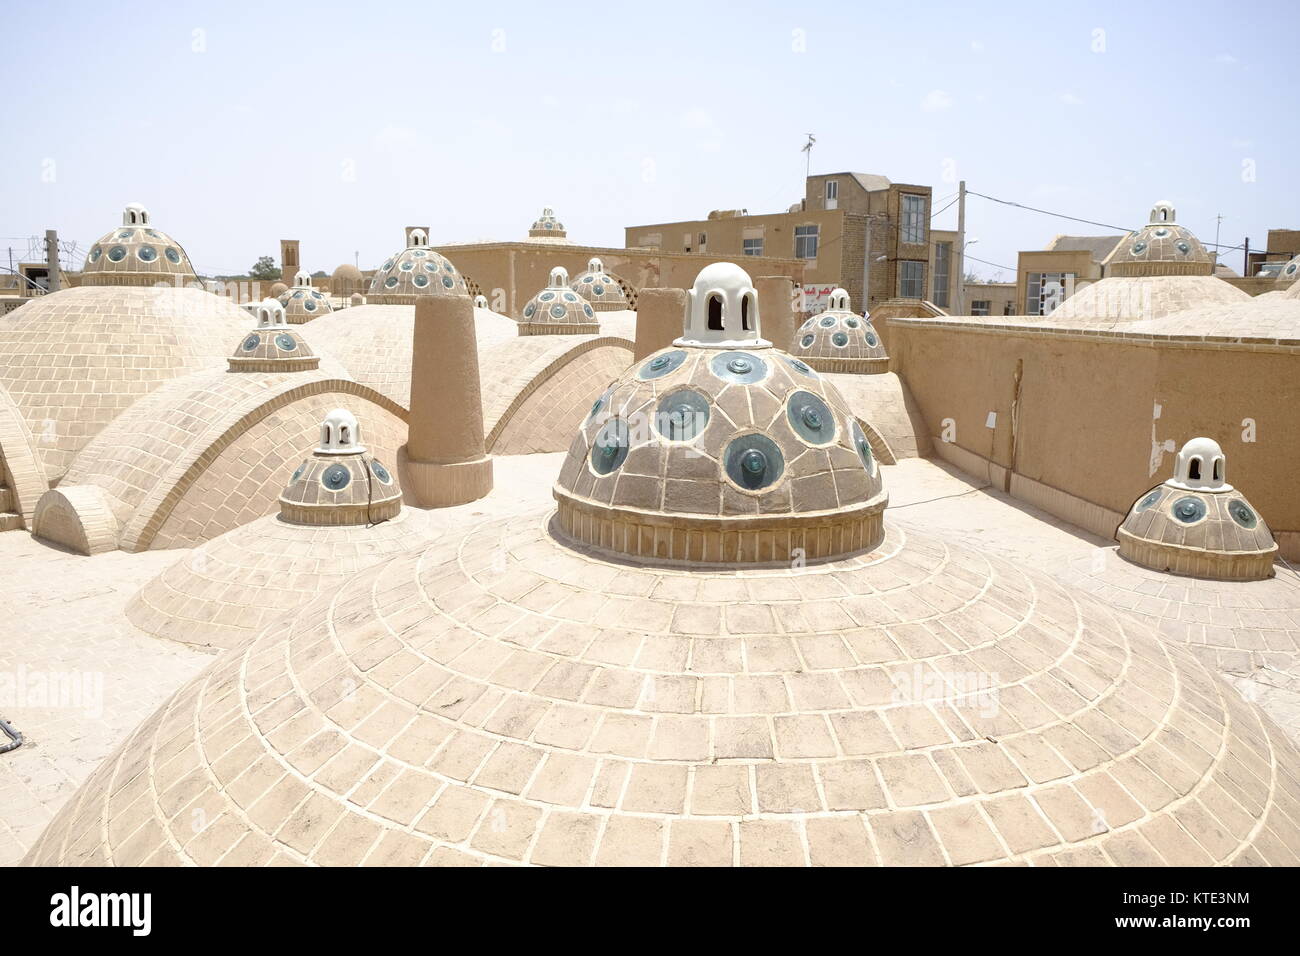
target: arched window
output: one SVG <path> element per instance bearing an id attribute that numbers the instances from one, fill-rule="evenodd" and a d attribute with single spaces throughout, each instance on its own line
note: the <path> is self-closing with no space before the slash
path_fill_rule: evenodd
<path id="1" fill-rule="evenodd" d="M 1201 478 L 1201 465 L 1202 459 L 1198 456 L 1194 456 L 1189 460 L 1188 480 L 1199 481 Z"/>
<path id="2" fill-rule="evenodd" d="M 715 293 L 709 295 L 707 306 L 707 317 L 708 329 L 715 331 L 724 331 L 723 318 L 723 302 L 721 296 Z"/>
<path id="3" fill-rule="evenodd" d="M 742 328 L 745 331 L 752 331 L 752 315 L 751 296 L 746 293 L 742 298 L 741 306 Z"/>
<path id="4" fill-rule="evenodd" d="M 322 438 L 321 445 L 326 448 L 330 447 L 332 436 L 332 426 L 328 423 L 322 423 Z"/>
<path id="5" fill-rule="evenodd" d="M 1213 478 L 1215 482 L 1221 482 L 1223 479 L 1223 468 L 1224 460 L 1221 456 L 1214 459 L 1213 470 Z"/>
<path id="6" fill-rule="evenodd" d="M 345 446 L 350 444 L 349 427 L 346 425 L 340 425 L 340 444 Z"/>
<path id="7" fill-rule="evenodd" d="M 133 211 L 129 211 L 129 224 L 136 224 L 137 220 L 136 213 Z"/>

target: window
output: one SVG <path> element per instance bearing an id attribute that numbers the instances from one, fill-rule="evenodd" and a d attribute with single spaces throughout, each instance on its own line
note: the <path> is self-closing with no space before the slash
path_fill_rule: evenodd
<path id="1" fill-rule="evenodd" d="M 700 251 L 703 251 L 707 243 L 707 234 L 703 232 L 699 234 L 698 243 L 698 247 Z"/>
<path id="2" fill-rule="evenodd" d="M 1028 273 L 1027 278 L 1026 315 L 1048 315 L 1066 298 L 1073 286 L 1075 273 Z"/>
<path id="3" fill-rule="evenodd" d="M 742 327 L 743 331 L 753 331 L 752 326 L 751 317 L 753 309 L 752 304 L 752 296 L 746 292 L 742 299 L 741 305 Z"/>
<path id="4" fill-rule="evenodd" d="M 761 238 L 743 239 L 743 254 L 750 256 L 762 256 L 764 253 L 763 248 L 764 240 Z"/>
<path id="5" fill-rule="evenodd" d="M 819 228 L 816 224 L 815 225 L 796 226 L 794 230 L 794 254 L 797 259 L 817 259 Z"/>
<path id="6" fill-rule="evenodd" d="M 924 273 L 925 263 L 918 261 L 899 261 L 899 296 L 906 298 L 922 298 L 924 294 Z"/>
<path id="7" fill-rule="evenodd" d="M 1009 316 L 1014 314 L 1014 304 L 1011 300 L 1007 300 L 1004 305 L 1003 316 Z"/>
<path id="8" fill-rule="evenodd" d="M 940 307 L 946 308 L 950 305 L 949 290 L 951 274 L 952 242 L 941 242 L 935 244 L 932 301 Z"/>
<path id="9" fill-rule="evenodd" d="M 824 207 L 828 210 L 836 209 L 838 204 L 838 181 L 832 180 L 828 180 L 825 184 L 825 200 Z"/>
<path id="10" fill-rule="evenodd" d="M 917 244 L 926 242 L 926 223 L 925 219 L 926 197 L 921 195 L 905 194 L 902 197 L 902 242 L 907 243 Z"/>
<path id="11" fill-rule="evenodd" d="M 986 316 L 990 315 L 991 305 L 991 300 L 973 300 L 971 304 L 971 315 L 976 316 Z"/>

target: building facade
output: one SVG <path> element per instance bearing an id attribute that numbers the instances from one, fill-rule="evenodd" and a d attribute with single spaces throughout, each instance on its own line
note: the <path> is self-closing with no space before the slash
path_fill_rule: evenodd
<path id="1" fill-rule="evenodd" d="M 956 233 L 931 229 L 932 187 L 894 183 L 879 175 L 845 172 L 808 176 L 803 199 L 786 212 L 752 215 L 746 210 L 717 210 L 705 219 L 630 226 L 625 229 L 625 245 L 681 253 L 703 253 L 713 257 L 749 256 L 790 257 L 805 263 L 804 292 L 809 311 L 821 311 L 834 287 L 844 287 L 857 307 L 871 309 L 874 305 L 893 298 L 927 299 L 946 311 L 956 306 L 958 281 Z"/>

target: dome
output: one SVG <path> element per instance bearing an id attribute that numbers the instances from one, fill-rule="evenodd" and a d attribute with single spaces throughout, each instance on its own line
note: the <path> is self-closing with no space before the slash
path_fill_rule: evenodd
<path id="1" fill-rule="evenodd" d="M 1150 214 L 1148 225 L 1122 240 L 1106 263 L 1106 276 L 1211 276 L 1214 271 L 1214 259 L 1190 230 L 1177 224 L 1174 207 L 1165 200 L 1156 203 Z"/>
<path id="2" fill-rule="evenodd" d="M 121 412 L 165 381 L 194 371 L 225 368 L 232 344 L 248 329 L 248 315 L 227 298 L 192 288 L 126 286 L 78 286 L 35 298 L 0 320 L 0 381 L 26 418 L 50 481 L 60 478 L 78 451 Z"/>
<path id="3" fill-rule="evenodd" d="M 1277 280 L 1290 283 L 1300 280 L 1300 255 L 1298 255 L 1282 265 L 1279 270 L 1277 276 Z"/>
<path id="4" fill-rule="evenodd" d="M 296 275 L 294 286 L 279 295 L 279 302 L 284 308 L 286 319 L 290 324 L 302 324 L 334 310 L 327 296 L 313 288 L 311 277 L 307 272 L 301 271 Z"/>
<path id="5" fill-rule="evenodd" d="M 414 304 L 416 298 L 423 295 L 468 295 L 468 287 L 463 277 L 449 260 L 428 247 L 425 230 L 416 228 L 409 230 L 407 247 L 387 260 L 377 269 L 371 282 L 368 301 L 375 304 Z"/>
<path id="6" fill-rule="evenodd" d="M 576 277 L 570 285 L 571 290 L 580 294 L 589 302 L 596 311 L 612 311 L 630 309 L 630 303 L 624 290 L 622 280 L 605 270 L 601 259 L 594 257 L 588 261 L 587 270 Z"/>
<path id="7" fill-rule="evenodd" d="M 526 303 L 522 310 L 519 331 L 521 335 L 550 334 L 595 334 L 599 332 L 599 325 L 592 305 L 580 294 L 570 289 L 567 272 L 561 267 L 555 267 L 551 271 L 549 284 Z"/>
<path id="8" fill-rule="evenodd" d="M 345 263 L 336 267 L 331 274 L 331 291 L 334 295 L 346 297 L 360 292 L 365 284 L 361 271 L 353 263 Z"/>
<path id="9" fill-rule="evenodd" d="M 795 334 L 792 354 L 820 371 L 830 373 L 852 372 L 865 373 L 888 371 L 889 361 L 883 343 L 869 318 L 851 312 L 848 292 L 838 287 L 830 295 L 829 308 L 807 319 Z"/>
<path id="10" fill-rule="evenodd" d="M 1173 476 L 1135 502 L 1118 530 L 1120 555 L 1148 568 L 1191 576 L 1229 580 L 1259 580 L 1273 575 L 1273 561 L 1278 548 L 1267 525 L 1242 494 L 1226 482 L 1226 458 L 1217 442 L 1200 436 L 1186 443 L 1176 457 Z"/>
<path id="11" fill-rule="evenodd" d="M 569 547 L 549 533 L 546 513 L 474 525 L 345 578 L 293 616 L 283 616 L 219 658 L 146 719 L 67 801 L 26 857 L 26 864 L 603 865 L 1285 865 L 1300 842 L 1299 752 L 1280 729 L 1181 646 L 1163 642 L 1149 625 L 1067 588 L 1042 572 L 894 521 L 875 551 L 823 564 L 727 569 L 654 567 Z"/>
<path id="12" fill-rule="evenodd" d="M 299 333 L 287 324 L 285 309 L 279 300 L 266 297 L 257 308 L 258 321 L 256 328 L 244 335 L 235 351 L 227 361 L 231 372 L 287 372 L 319 368 L 320 360 Z"/>
<path id="13" fill-rule="evenodd" d="M 588 545 L 654 560 L 752 563 L 787 562 L 792 552 L 819 559 L 870 549 L 878 544 L 888 497 L 867 438 L 838 390 L 807 364 L 761 340 L 756 296 L 747 274 L 733 264 L 719 263 L 702 270 L 694 286 L 684 335 L 670 347 L 649 356 L 606 389 L 580 426 L 554 490 L 563 533 Z"/>
<path id="14" fill-rule="evenodd" d="M 546 207 L 539 218 L 533 223 L 527 235 L 532 238 L 546 238 L 561 239 L 567 236 L 564 225 L 557 220 L 551 207 Z"/>
<path id="15" fill-rule="evenodd" d="M 138 203 L 131 203 L 124 209 L 122 226 L 107 233 L 91 246 L 84 263 L 81 280 L 82 286 L 105 286 L 122 285 L 153 286 L 159 283 L 181 285 L 196 280 L 195 272 L 186 253 L 179 243 L 152 226 L 148 211 Z"/>
<path id="16" fill-rule="evenodd" d="M 372 524 L 395 516 L 401 507 L 401 491 L 393 474 L 386 466 L 367 455 L 357 418 L 345 409 L 335 409 L 328 414 L 321 425 L 320 443 L 311 456 L 298 467 L 280 498 L 281 516 L 285 520 L 314 525 L 341 525 Z"/>
<path id="17" fill-rule="evenodd" d="M 280 498 L 280 513 L 255 520 L 203 544 L 144 585 L 126 607 L 127 616 L 137 627 L 156 636 L 188 642 L 229 647 L 278 617 L 302 607 L 317 595 L 337 590 L 348 577 L 387 558 L 430 541 L 426 513 L 403 510 L 396 476 L 357 443 L 359 425 L 350 412 L 337 408 L 322 423 L 322 441 L 330 428 L 329 445 L 317 448 L 296 470 Z M 342 443 L 340 428 L 351 428 L 346 445 Z"/>

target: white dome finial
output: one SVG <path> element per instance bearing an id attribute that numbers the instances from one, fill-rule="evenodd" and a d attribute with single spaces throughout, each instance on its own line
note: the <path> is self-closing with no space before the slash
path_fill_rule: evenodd
<path id="1" fill-rule="evenodd" d="M 550 278 L 549 287 L 558 289 L 567 287 L 568 283 L 568 275 L 567 270 L 560 266 L 556 266 L 550 272 Z"/>
<path id="2" fill-rule="evenodd" d="M 137 202 L 127 203 L 123 213 L 123 226 L 141 226 L 148 225 L 149 221 L 149 214 L 147 209 L 141 204 Z"/>
<path id="3" fill-rule="evenodd" d="M 1206 437 L 1196 437 L 1187 442 L 1178 453 L 1174 467 L 1174 476 L 1165 483 L 1181 489 L 1203 491 L 1230 491 L 1233 487 L 1226 482 L 1226 459 L 1218 443 Z"/>
<path id="4" fill-rule="evenodd" d="M 753 348 L 770 347 L 771 343 L 761 339 L 757 295 L 749 275 L 740 267 L 732 263 L 720 262 L 705 267 L 698 275 L 688 297 L 688 311 L 683 335 L 674 344 L 726 348 L 742 346 Z"/>
<path id="5" fill-rule="evenodd" d="M 850 299 L 849 295 L 845 289 L 837 287 L 829 294 L 828 301 L 828 310 L 843 311 L 850 311 Z"/>
<path id="6" fill-rule="evenodd" d="M 599 257 L 592 257 L 588 263 L 588 271 L 598 273 L 604 273 L 603 262 Z"/>
<path id="7" fill-rule="evenodd" d="M 1166 200 L 1161 200 L 1156 202 L 1152 208 L 1150 215 L 1150 223 L 1171 224 L 1176 223 L 1176 212 L 1172 203 Z"/>
<path id="8" fill-rule="evenodd" d="M 320 446 L 315 450 L 321 454 L 356 454 L 363 453 L 367 450 L 361 443 L 360 426 L 355 416 L 346 409 L 338 408 L 328 413 L 321 424 L 321 437 Z"/>
<path id="9" fill-rule="evenodd" d="M 277 299 L 268 297 L 262 300 L 257 307 L 258 328 L 265 328 L 287 326 L 286 316 L 284 307 Z"/>
<path id="10" fill-rule="evenodd" d="M 310 274 L 304 269 L 296 273 L 294 282 L 295 287 L 304 288 L 311 288 L 312 283 Z"/>

